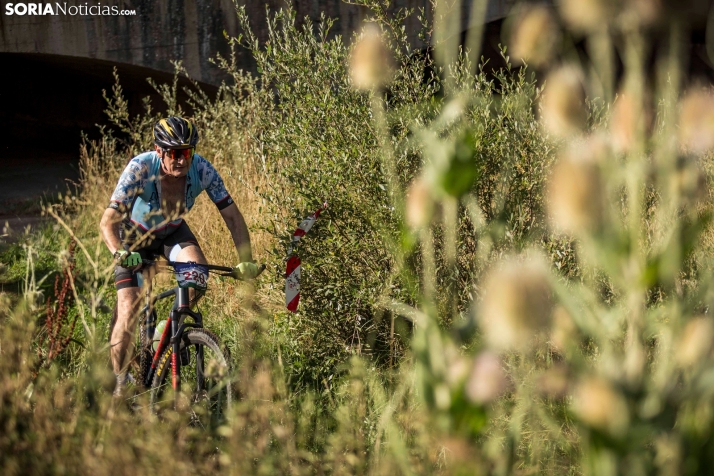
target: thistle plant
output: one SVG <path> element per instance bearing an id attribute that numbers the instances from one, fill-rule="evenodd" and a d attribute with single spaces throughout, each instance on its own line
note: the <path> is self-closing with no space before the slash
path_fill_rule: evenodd
<path id="1" fill-rule="evenodd" d="M 516 461 L 532 457 L 523 446 L 532 427 L 560 428 L 578 433 L 582 468 L 588 474 L 675 473 L 698 473 L 710 465 L 702 449 L 710 446 L 712 418 L 693 419 L 693 415 L 711 406 L 707 367 L 711 367 L 712 325 L 708 314 L 711 281 L 709 258 L 696 251 L 709 232 L 710 208 L 702 164 L 711 147 L 710 92 L 694 89 L 680 100 L 680 45 L 684 18 L 665 19 L 662 5 L 647 1 L 629 5 L 594 0 L 590 2 L 562 2 L 559 12 L 567 29 L 559 32 L 552 10 L 545 6 L 526 7 L 512 23 L 515 53 L 547 71 L 542 88 L 534 89 L 541 129 L 557 158 L 551 169 L 548 155 L 534 158 L 543 164 L 548 181 L 540 188 L 547 215 L 535 216 L 529 233 L 515 239 L 502 212 L 515 174 L 504 174 L 495 193 L 486 196 L 479 190 L 493 174 L 488 168 L 487 132 L 473 119 L 509 104 L 485 105 L 460 71 L 470 71 L 469 50 L 456 50 L 437 29 L 449 23 L 447 6 L 435 23 L 436 70 L 445 76 L 443 106 L 431 122 L 412 122 L 413 142 L 424 163 L 408 188 L 404 208 L 406 242 L 418 257 L 411 271 L 422 295 L 412 307 L 394 301 L 387 305 L 414 323 L 413 356 L 420 394 L 443 432 L 483 444 L 493 433 L 505 436 L 505 458 L 484 446 L 481 452 L 497 472 L 511 472 Z M 459 301 L 459 290 L 443 278 L 460 274 L 458 259 L 467 239 L 469 233 L 476 247 L 469 302 Z M 587 64 L 566 56 L 559 66 L 545 50 L 553 50 L 559 41 L 583 38 L 592 56 Z M 647 74 L 648 38 L 654 29 L 669 36 L 668 50 L 660 51 L 657 75 Z M 575 275 L 554 264 L 564 251 L 560 239 L 574 246 Z M 615 37 L 619 38 L 625 73 L 615 76 Z M 500 157 L 503 170 L 518 170 L 518 162 L 507 155 Z M 549 437 L 569 447 L 564 431 L 548 430 Z M 373 94 L 373 108 L 384 107 L 386 97 Z M 382 153 L 385 163 L 397 154 L 396 150 Z M 389 132 L 376 121 L 376 130 L 385 137 Z M 496 422 L 511 421 L 505 428 Z"/>

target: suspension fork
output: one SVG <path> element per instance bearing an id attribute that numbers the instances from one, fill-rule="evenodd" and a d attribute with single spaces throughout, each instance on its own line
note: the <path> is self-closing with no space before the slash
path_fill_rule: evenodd
<path id="1" fill-rule="evenodd" d="M 172 333 L 171 333 L 173 318 L 173 311 L 169 317 L 166 325 L 163 330 L 158 346 L 153 356 L 152 363 L 145 381 L 147 387 L 151 387 L 151 382 L 158 366 L 160 359 L 170 342 Z"/>
<path id="2" fill-rule="evenodd" d="M 175 407 L 178 403 L 179 393 L 181 389 L 180 370 L 180 347 L 183 335 L 179 335 L 181 321 L 180 316 L 186 313 L 190 313 L 189 306 L 190 302 L 188 289 L 184 288 L 179 288 L 177 294 L 177 299 L 175 305 L 170 314 L 171 326 L 172 330 L 171 335 L 172 353 L 171 357 L 172 361 L 172 385 L 174 392 L 174 401 Z"/>

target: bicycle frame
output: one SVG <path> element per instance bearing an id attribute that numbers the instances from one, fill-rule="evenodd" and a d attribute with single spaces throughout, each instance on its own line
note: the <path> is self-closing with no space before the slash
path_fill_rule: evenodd
<path id="1" fill-rule="evenodd" d="M 156 301 L 172 296 L 175 298 L 167 323 L 162 333 L 157 349 L 154 353 L 150 367 L 147 373 L 143 378 L 145 387 L 150 387 L 158 367 L 161 356 L 165 354 L 167 348 L 171 347 L 172 383 L 176 403 L 181 387 L 180 373 L 181 363 L 180 355 L 182 339 L 187 328 L 203 328 L 202 314 L 191 310 L 189 306 L 190 301 L 188 288 L 176 287 L 152 297 L 152 285 L 149 279 L 146 289 L 146 305 L 142 310 L 147 331 L 147 339 L 150 334 L 153 340 L 153 332 L 148 332 L 156 326 L 154 307 Z M 204 383 L 204 363 L 203 346 L 196 345 L 196 354 L 197 390 L 202 390 Z M 222 272 L 221 276 L 232 276 L 233 268 L 213 265 L 205 265 L 209 270 Z M 153 261 L 145 260 L 144 265 L 153 265 Z M 193 322 L 184 322 L 187 316 L 192 318 Z M 266 268 L 262 265 L 258 274 Z M 175 262 L 168 262 L 171 267 Z"/>
<path id="2" fill-rule="evenodd" d="M 171 346 L 172 352 L 171 356 L 172 372 L 172 387 L 177 394 L 181 387 L 180 374 L 181 361 L 179 357 L 182 338 L 186 328 L 203 328 L 202 313 L 192 311 L 189 307 L 189 291 L 185 288 L 176 287 L 153 297 L 148 298 L 149 302 L 145 310 L 145 324 L 148 329 L 152 327 L 154 314 L 152 312 L 155 301 L 175 295 L 175 301 L 164 329 L 153 357 L 151 366 L 144 382 L 145 386 L 150 386 L 159 363 L 167 348 Z M 203 386 L 203 350 L 200 346 L 197 350 L 197 378 L 199 387 Z M 191 317 L 194 322 L 190 323 L 185 322 L 186 315 Z M 147 289 L 147 296 L 151 290 Z"/>

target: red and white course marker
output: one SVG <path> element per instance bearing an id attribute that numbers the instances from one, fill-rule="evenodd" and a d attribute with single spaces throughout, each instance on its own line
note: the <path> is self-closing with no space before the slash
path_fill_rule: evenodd
<path id="1" fill-rule="evenodd" d="M 289 247 L 288 254 L 285 277 L 286 277 L 285 292 L 287 309 L 296 313 L 300 297 L 300 286 L 301 260 L 297 255 L 293 255 L 293 252 L 300 240 L 309 231 L 316 221 L 320 214 L 327 206 L 327 201 L 320 208 L 307 218 L 303 220 L 293 234 L 292 240 Z"/>

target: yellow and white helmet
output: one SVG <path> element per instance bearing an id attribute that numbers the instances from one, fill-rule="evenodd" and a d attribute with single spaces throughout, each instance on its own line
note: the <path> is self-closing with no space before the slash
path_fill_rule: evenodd
<path id="1" fill-rule="evenodd" d="M 174 149 L 195 148 L 199 138 L 197 130 L 194 124 L 190 121 L 184 118 L 177 116 L 168 116 L 170 117 L 159 120 L 154 127 L 154 132 L 155 144 L 164 149 Z"/>

